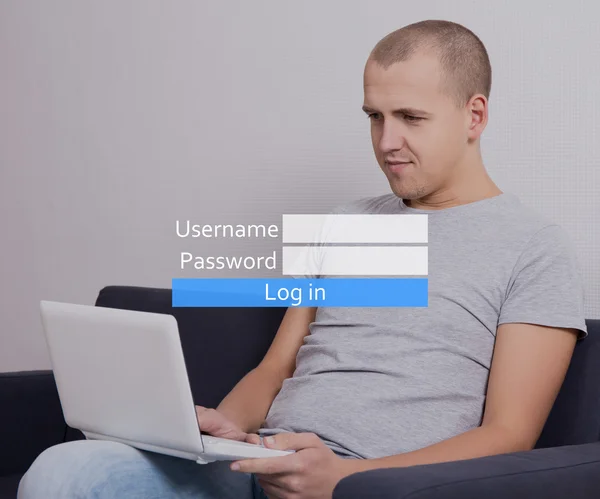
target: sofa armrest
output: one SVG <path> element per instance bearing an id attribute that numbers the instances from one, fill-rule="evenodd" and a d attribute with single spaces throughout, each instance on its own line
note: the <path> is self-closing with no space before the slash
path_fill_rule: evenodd
<path id="1" fill-rule="evenodd" d="M 484 497 L 488 499 L 529 499 L 537 496 L 546 499 L 589 499 L 596 498 L 600 489 L 600 441 L 589 444 L 542 449 L 453 462 L 398 468 L 381 469 L 353 474 L 340 481 L 334 490 L 333 499 L 393 498 L 398 499 L 478 499 Z"/>
<path id="2" fill-rule="evenodd" d="M 38 455 L 47 448 L 63 441 L 66 427 L 52 371 L 28 371 L 0 373 L 0 476 L 25 472 Z"/>

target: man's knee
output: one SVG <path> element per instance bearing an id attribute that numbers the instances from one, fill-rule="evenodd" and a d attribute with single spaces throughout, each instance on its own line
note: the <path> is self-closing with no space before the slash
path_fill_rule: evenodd
<path id="1" fill-rule="evenodd" d="M 218 497 L 236 499 L 252 497 L 250 476 L 230 471 L 227 461 L 198 465 L 192 460 L 180 459 L 160 454 L 145 452 L 123 444 L 106 441 L 81 440 L 54 446 L 41 453 L 23 477 L 19 486 L 17 499 L 67 499 L 88 497 L 112 499 L 120 497 L 131 499 L 165 498 L 169 497 L 190 498 Z"/>
<path id="2" fill-rule="evenodd" d="M 119 443 L 82 440 L 56 445 L 47 449 L 38 456 L 20 481 L 17 499 L 35 499 L 43 497 L 47 499 L 78 497 L 85 497 L 92 491 L 102 487 L 104 482 L 111 476 L 108 470 L 124 460 L 131 461 L 139 454 L 137 450 Z"/>

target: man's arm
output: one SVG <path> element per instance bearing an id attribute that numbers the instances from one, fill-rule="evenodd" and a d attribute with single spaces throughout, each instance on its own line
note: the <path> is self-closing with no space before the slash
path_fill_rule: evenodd
<path id="1" fill-rule="evenodd" d="M 270 448 L 300 451 L 291 456 L 244 460 L 232 463 L 231 470 L 247 473 L 255 473 L 265 490 L 285 491 L 291 494 L 306 491 L 318 491 L 324 497 L 329 496 L 339 481 L 346 476 L 371 469 L 400 467 L 463 460 L 530 449 L 534 447 L 565 376 L 577 337 L 573 329 L 547 327 L 521 323 L 507 323 L 499 325 L 487 391 L 487 401 L 481 426 L 454 437 L 415 451 L 377 459 L 343 459 L 338 457 L 314 434 L 281 433 L 275 436 L 271 443 L 267 437 L 264 444 Z"/>
<path id="2" fill-rule="evenodd" d="M 552 328 L 538 325 L 518 323 L 507 323 L 499 326 L 489 379 L 485 411 L 481 426 L 454 437 L 415 451 L 378 459 L 364 460 L 349 460 L 347 474 L 376 468 L 409 466 L 467 459 L 532 449 L 537 441 L 566 374 L 577 338 L 577 332 L 571 329 Z"/>
<path id="3" fill-rule="evenodd" d="M 248 433 L 257 431 L 263 422 L 274 399 L 281 388 L 284 380 L 292 376 L 295 369 L 297 354 L 303 342 L 305 336 L 309 334 L 309 324 L 315 320 L 316 308 L 308 307 L 290 307 L 286 312 L 278 331 L 267 353 L 261 363 L 244 377 L 223 400 L 216 409 L 237 425 L 240 429 Z"/>

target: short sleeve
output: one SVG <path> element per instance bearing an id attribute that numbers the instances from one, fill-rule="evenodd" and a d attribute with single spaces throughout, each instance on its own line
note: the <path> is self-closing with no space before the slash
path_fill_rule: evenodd
<path id="1" fill-rule="evenodd" d="M 339 225 L 336 229 L 334 226 L 338 222 L 332 222 L 334 217 L 326 217 L 322 225 L 316 230 L 315 237 L 316 242 L 307 243 L 301 246 L 297 246 L 293 249 L 294 253 L 294 257 L 288 273 L 292 278 L 319 279 L 325 277 L 322 271 L 325 260 L 328 254 L 327 248 L 329 247 L 327 242 L 331 237 L 331 233 L 336 230 L 340 230 Z M 353 213 L 354 202 L 335 206 L 330 212 L 325 214 L 330 216 L 349 213 Z"/>
<path id="2" fill-rule="evenodd" d="M 289 277 L 297 279 L 316 279 L 321 278 L 320 267 L 321 269 L 322 251 L 322 246 L 317 243 L 308 243 L 307 245 L 295 247 L 293 248 L 294 254 L 291 266 L 288 270 Z"/>
<path id="3" fill-rule="evenodd" d="M 587 336 L 584 309 L 584 291 L 579 264 L 573 248 L 565 231 L 559 225 L 552 225 L 539 230 L 530 240 L 517 261 L 509 282 L 505 299 L 501 307 L 498 324 L 509 323 L 530 323 L 551 327 L 579 329 L 579 339 Z"/>

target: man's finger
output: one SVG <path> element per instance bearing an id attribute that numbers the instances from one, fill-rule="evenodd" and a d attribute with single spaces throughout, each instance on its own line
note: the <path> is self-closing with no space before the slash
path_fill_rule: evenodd
<path id="1" fill-rule="evenodd" d="M 265 488 L 265 486 L 276 488 L 284 493 L 285 497 L 290 497 L 291 494 L 294 497 L 294 494 L 307 493 L 302 479 L 298 475 L 291 473 L 293 474 L 282 474 L 268 475 L 258 474 L 254 476 L 258 479 L 259 484 Z"/>
<path id="2" fill-rule="evenodd" d="M 258 446 L 261 442 L 261 439 L 259 435 L 257 434 L 247 434 L 246 437 L 245 441 L 248 443 L 257 444 Z"/>
<path id="3" fill-rule="evenodd" d="M 240 472 L 270 475 L 294 472 L 297 468 L 296 457 L 295 453 L 288 456 L 264 458 L 255 458 L 236 461 L 231 464 L 231 470 Z"/>
<path id="4" fill-rule="evenodd" d="M 277 483 L 276 479 L 272 479 L 270 475 L 257 475 L 257 481 L 269 499 L 282 499 L 289 495 L 289 491 L 288 491 Z"/>
<path id="5" fill-rule="evenodd" d="M 324 445 L 321 439 L 313 433 L 280 433 L 273 436 L 264 438 L 263 441 L 265 447 L 282 450 L 294 450 L 296 451 L 312 447 L 318 447 Z"/>

